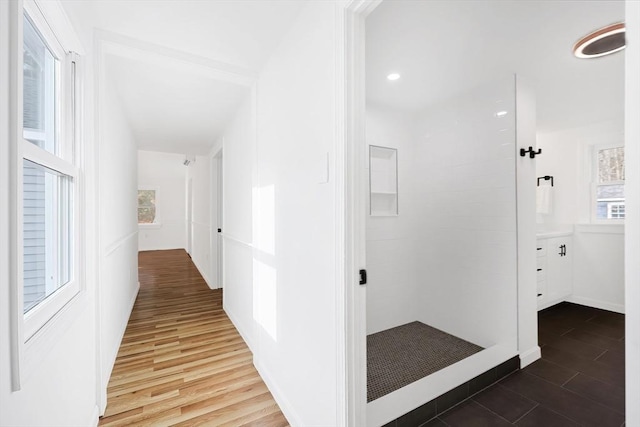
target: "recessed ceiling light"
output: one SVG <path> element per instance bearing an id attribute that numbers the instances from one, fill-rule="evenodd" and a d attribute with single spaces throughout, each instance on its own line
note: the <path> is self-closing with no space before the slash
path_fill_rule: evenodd
<path id="1" fill-rule="evenodd" d="M 495 113 L 495 116 L 498 117 L 503 117 L 507 115 L 508 113 L 509 112 L 502 110 L 504 111 L 499 111 Z"/>
<path id="2" fill-rule="evenodd" d="M 399 79 L 400 78 L 400 74 L 396 73 L 392 73 L 387 76 L 387 79 L 391 81 L 395 81 Z"/>
<path id="3" fill-rule="evenodd" d="M 625 48 L 625 24 L 622 22 L 606 26 L 583 37 L 574 45 L 573 50 L 575 56 L 579 58 L 596 58 L 617 52 Z"/>

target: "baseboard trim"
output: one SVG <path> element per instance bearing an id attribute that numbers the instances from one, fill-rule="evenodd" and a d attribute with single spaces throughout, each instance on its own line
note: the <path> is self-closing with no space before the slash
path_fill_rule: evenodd
<path id="1" fill-rule="evenodd" d="M 207 275 L 203 273 L 203 269 L 199 266 L 195 259 L 192 257 L 191 259 L 193 263 L 205 282 L 210 289 L 217 289 L 217 287 L 212 286 L 212 284 Z"/>
<path id="2" fill-rule="evenodd" d="M 538 345 L 526 351 L 522 352 L 519 354 L 520 360 L 520 369 L 524 368 L 537 360 L 541 358 L 541 349 Z"/>
<path id="3" fill-rule="evenodd" d="M 234 314 L 233 314 L 223 306 L 223 310 L 234 326 L 244 341 L 247 345 L 254 356 L 254 360 L 256 352 L 255 348 L 251 339 L 249 339 L 243 330 L 240 326 L 240 324 Z"/>
<path id="4" fill-rule="evenodd" d="M 128 315 L 125 322 L 121 329 L 120 340 L 119 338 L 117 347 L 114 352 L 111 353 L 109 359 L 109 364 L 106 366 L 110 366 L 107 373 L 106 371 L 102 377 L 106 383 L 102 384 L 104 391 L 105 395 L 107 389 L 111 374 L 113 370 L 121 344 L 125 334 L 128 323 L 140 289 L 140 283 L 141 282 L 137 281 L 135 291 L 129 303 Z M 105 400 L 105 410 L 106 408 L 106 398 Z"/>
<path id="5" fill-rule="evenodd" d="M 279 406 L 283 414 L 291 426 L 303 426 L 304 424 L 292 405 L 273 379 L 266 368 L 254 357 L 254 365 L 256 369 L 274 398 L 274 399 Z"/>
<path id="6" fill-rule="evenodd" d="M 97 427 L 99 424 L 99 418 L 100 410 L 98 405 L 95 405 L 91 417 L 87 425 L 94 427 Z"/>
<path id="7" fill-rule="evenodd" d="M 567 297 L 566 301 L 572 303 L 610 311 L 623 314 L 625 313 L 625 309 L 624 304 L 619 304 L 587 298 L 583 297 L 576 296 L 572 296 L 568 298 Z"/>

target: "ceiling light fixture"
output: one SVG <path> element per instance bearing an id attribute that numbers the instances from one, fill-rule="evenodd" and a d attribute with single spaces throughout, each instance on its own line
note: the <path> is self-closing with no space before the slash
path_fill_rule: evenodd
<path id="1" fill-rule="evenodd" d="M 625 24 L 622 22 L 606 26 L 583 37 L 574 45 L 573 50 L 575 56 L 579 58 L 596 58 L 617 52 L 625 48 Z"/>
<path id="2" fill-rule="evenodd" d="M 500 118 L 501 117 L 507 116 L 508 112 L 503 110 L 504 111 L 499 111 L 495 113 L 495 116 Z"/>
<path id="3" fill-rule="evenodd" d="M 387 79 L 391 81 L 395 81 L 399 79 L 400 78 L 400 74 L 396 73 L 392 73 L 387 76 Z"/>

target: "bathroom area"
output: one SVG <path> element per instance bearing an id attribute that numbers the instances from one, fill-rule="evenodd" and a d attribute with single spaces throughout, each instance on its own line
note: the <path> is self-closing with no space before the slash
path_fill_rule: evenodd
<path id="1" fill-rule="evenodd" d="M 467 397 L 508 373 L 541 357 L 537 341 L 537 312 L 565 301 L 623 313 L 624 195 L 623 125 L 624 99 L 624 55 L 619 54 L 593 60 L 574 57 L 572 44 L 590 30 L 624 19 L 623 2 L 527 2 L 389 1 L 382 1 L 366 18 L 366 233 L 367 426 L 381 426 L 435 403 L 438 412 L 453 406 L 464 388 Z M 575 17 L 569 25 L 556 17 Z"/>

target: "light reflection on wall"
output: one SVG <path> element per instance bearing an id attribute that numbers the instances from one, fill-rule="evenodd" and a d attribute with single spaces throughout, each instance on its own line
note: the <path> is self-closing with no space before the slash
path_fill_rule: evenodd
<path id="1" fill-rule="evenodd" d="M 254 319 L 273 340 L 277 342 L 277 270 L 275 264 L 275 185 L 253 188 L 254 225 L 253 274 L 253 288 L 254 292 L 253 315 Z"/>

